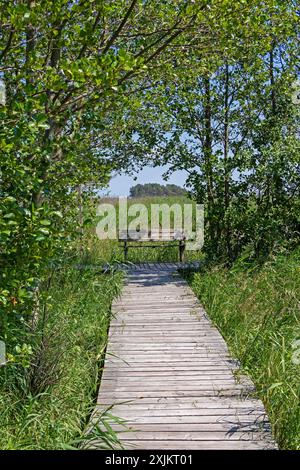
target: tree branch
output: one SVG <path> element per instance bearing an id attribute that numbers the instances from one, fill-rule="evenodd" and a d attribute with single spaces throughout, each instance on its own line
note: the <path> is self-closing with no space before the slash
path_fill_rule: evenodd
<path id="1" fill-rule="evenodd" d="M 104 48 L 102 52 L 103 56 L 106 53 L 115 41 L 124 27 L 132 12 L 137 2 L 137 0 L 132 0 L 131 4 L 128 9 L 121 22 L 116 30 L 111 36 Z"/>
<path id="2" fill-rule="evenodd" d="M 7 53 L 11 46 L 14 33 L 13 27 L 12 29 L 11 27 L 10 31 L 6 46 L 5 47 L 2 52 L 0 57 L 2 61 L 4 59 Z"/>

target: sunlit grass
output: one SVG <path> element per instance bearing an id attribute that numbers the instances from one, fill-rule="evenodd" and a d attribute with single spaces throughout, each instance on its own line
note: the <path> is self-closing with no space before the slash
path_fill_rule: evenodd
<path id="1" fill-rule="evenodd" d="M 264 403 L 270 418 L 276 438 L 281 448 L 288 449 L 300 449 L 300 367 L 295 348 L 295 341 L 300 338 L 300 272 L 299 268 L 300 250 L 289 256 L 282 255 L 270 261 L 261 268 L 246 270 L 238 263 L 230 270 L 219 268 L 211 268 L 190 276 L 189 281 L 194 291 L 200 298 L 211 318 L 221 331 L 234 356 L 241 360 L 243 369 L 251 376 L 257 388 L 258 394 Z"/>

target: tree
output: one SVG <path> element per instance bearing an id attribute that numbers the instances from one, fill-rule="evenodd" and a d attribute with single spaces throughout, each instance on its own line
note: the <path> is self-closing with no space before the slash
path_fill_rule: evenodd
<path id="1" fill-rule="evenodd" d="M 221 254 L 225 240 L 232 257 L 251 238 L 249 218 L 241 224 L 241 213 L 251 193 L 262 212 L 266 207 L 271 218 L 268 202 L 282 191 L 289 209 L 289 200 L 298 190 L 298 179 L 295 163 L 290 159 L 287 167 L 293 175 L 293 185 L 287 191 L 286 176 L 276 179 L 286 160 L 284 152 L 288 141 L 296 159 L 293 133 L 294 117 L 289 122 L 288 140 L 284 131 L 288 123 L 279 112 L 281 102 L 287 103 L 284 92 L 276 99 L 276 109 L 262 120 L 258 111 L 264 104 L 266 96 L 257 85 L 259 73 L 265 85 L 267 71 L 272 90 L 278 83 L 276 55 L 279 47 L 295 52 L 295 35 L 295 6 L 293 2 L 240 0 L 233 3 L 226 0 L 166 1 L 119 0 L 115 2 L 95 0 L 16 0 L 2 2 L 0 14 L 0 75 L 6 86 L 6 104 L 0 106 L 0 153 L 0 255 L 3 268 L 0 278 L 0 299 L 3 311 L 2 326 L 5 335 L 9 331 L 8 322 L 31 317 L 38 285 L 46 277 L 49 264 L 60 258 L 78 232 L 78 187 L 93 182 L 98 186 L 107 184 L 112 170 L 124 170 L 151 161 L 155 164 L 171 163 L 171 169 L 182 168 L 189 172 L 189 183 L 196 198 L 208 202 L 207 248 L 212 253 Z M 280 157 L 275 159 L 268 185 L 262 174 L 281 132 Z M 243 176 L 237 184 L 234 178 L 236 170 Z M 263 186 L 263 197 L 257 200 L 256 193 Z M 284 71 L 282 77 L 290 77 L 289 72 Z M 270 59 L 266 70 L 266 56 Z M 255 182 L 251 177 L 255 169 Z"/>
<path id="2" fill-rule="evenodd" d="M 289 239 L 298 240 L 299 224 L 297 213 L 299 182 L 299 135 L 296 128 L 300 110 L 292 103 L 292 84 L 297 76 L 297 69 L 295 49 L 297 44 L 297 18 L 294 2 L 272 2 L 262 10 L 263 14 L 251 19 L 253 30 L 249 29 L 255 40 L 248 44 L 249 36 L 244 38 L 247 48 L 229 50 L 214 63 L 207 61 L 204 68 L 195 51 L 194 63 L 195 67 L 187 73 L 184 62 L 176 64 L 177 79 L 170 83 L 167 77 L 159 89 L 151 90 L 152 104 L 147 100 L 139 110 L 139 119 L 144 125 L 139 126 L 132 115 L 132 123 L 135 127 L 134 139 L 130 139 L 130 130 L 124 143 L 114 150 L 118 159 L 119 152 L 134 155 L 137 161 L 157 164 L 166 163 L 172 166 L 169 171 L 183 169 L 189 173 L 187 182 L 195 198 L 206 206 L 206 226 L 205 249 L 210 256 L 232 260 L 247 247 L 257 255 L 269 253 L 275 244 Z M 257 27 L 261 33 L 256 36 Z"/>
<path id="3" fill-rule="evenodd" d="M 0 258 L 2 268 L 0 276 L 1 333 L 4 338 L 10 333 L 10 322 L 16 322 L 21 329 L 31 316 L 36 299 L 37 287 L 47 275 L 49 263 L 59 259 L 68 244 L 76 235 L 78 224 L 78 186 L 92 181 L 99 186 L 107 184 L 113 164 L 97 152 L 99 133 L 106 125 L 112 111 L 132 106 L 136 89 L 144 86 L 143 79 L 151 81 L 155 71 L 172 60 L 166 56 L 162 59 L 165 50 L 196 23 L 198 16 L 206 2 L 199 6 L 188 2 L 144 2 L 140 0 L 105 2 L 98 0 L 47 0 L 42 2 L 33 0 L 1 1 L 0 22 L 0 76 L 6 87 L 6 103 L 0 106 L 1 127 L 0 132 L 1 149 L 0 162 Z M 115 122 L 115 131 L 119 125 Z"/>
<path id="4" fill-rule="evenodd" d="M 155 183 L 148 183 L 146 184 L 138 184 L 130 188 L 130 197 L 133 198 L 141 197 L 156 196 L 184 196 L 188 194 L 182 187 L 172 184 L 162 185 Z"/>

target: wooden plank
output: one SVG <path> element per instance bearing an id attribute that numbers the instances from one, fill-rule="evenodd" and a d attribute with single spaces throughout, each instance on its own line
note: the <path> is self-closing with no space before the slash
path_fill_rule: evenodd
<path id="1" fill-rule="evenodd" d="M 208 345 L 212 347 L 215 345 L 220 346 L 224 345 L 222 339 L 212 335 L 199 335 L 199 338 L 192 336 L 189 337 L 183 334 L 182 336 L 173 335 L 169 336 L 165 335 L 150 335 L 144 334 L 142 335 L 138 334 L 134 335 L 118 334 L 111 334 L 109 337 L 109 342 L 113 345 L 114 343 L 121 344 L 129 343 L 136 346 L 138 345 L 140 346 L 146 343 L 150 345 L 151 343 L 164 345 L 167 344 L 176 344 L 180 343 L 186 346 L 190 345 L 192 347 L 203 346 Z"/>
<path id="2" fill-rule="evenodd" d="M 249 393 L 245 393 L 241 390 L 233 388 L 229 389 L 209 390 L 172 390 L 130 391 L 121 391 L 103 390 L 101 385 L 101 390 L 99 396 L 99 403 L 104 399 L 110 398 L 114 401 L 119 400 L 127 400 L 141 398 L 161 398 L 162 396 L 167 397 L 178 397 L 176 398 L 185 397 L 196 398 L 200 395 L 204 397 L 219 396 L 236 397 L 245 395 L 246 397 Z"/>
<path id="3" fill-rule="evenodd" d="M 162 433 L 197 433 L 197 437 L 202 435 L 204 439 L 208 437 L 213 438 L 217 437 L 223 439 L 224 433 L 232 439 L 242 438 L 245 439 L 252 439 L 253 433 L 270 433 L 270 428 L 269 424 L 262 421 L 253 422 L 252 420 L 245 422 L 234 421 L 232 422 L 219 422 L 209 423 L 207 422 L 201 423 L 193 421 L 183 423 L 178 421 L 177 417 L 169 422 L 169 420 L 164 417 L 160 417 L 153 423 L 139 421 L 139 422 L 126 421 L 124 430 L 124 425 L 116 424 L 112 423 L 111 425 L 115 432 L 121 433 L 120 438 L 125 437 L 124 432 L 133 431 L 132 439 L 138 433 L 158 433 L 159 439 Z"/>
<path id="4" fill-rule="evenodd" d="M 166 385 L 167 387 L 174 386 L 184 387 L 190 386 L 199 387 L 203 386 L 207 383 L 224 385 L 222 384 L 236 384 L 236 380 L 232 377 L 223 378 L 223 376 L 214 378 L 208 376 L 205 381 L 202 377 L 197 380 L 193 378 L 186 378 L 186 380 L 167 380 L 163 378 L 159 380 L 155 377 L 150 378 L 145 376 L 142 381 L 140 377 L 135 378 L 131 377 L 128 378 L 124 377 L 123 378 L 117 377 L 116 379 L 118 386 L 127 386 L 132 388 L 137 385 L 140 386 L 141 382 L 144 384 L 148 384 L 151 386 L 155 385 L 160 387 L 162 390 Z M 104 377 L 102 379 L 104 385 L 107 383 L 113 383 L 115 386 L 115 378 L 110 378 L 108 379 Z"/>
<path id="5" fill-rule="evenodd" d="M 112 357 L 119 358 L 125 360 L 134 362 L 136 358 L 141 358 L 146 360 L 150 358 L 154 361 L 154 359 L 159 361 L 164 360 L 174 359 L 179 360 L 200 359 L 207 359 L 207 357 L 215 357 L 220 358 L 223 360 L 231 359 L 227 351 L 223 349 L 217 350 L 209 346 L 206 348 L 198 348 L 185 349 L 180 352 L 175 350 L 173 355 L 171 350 L 157 351 L 151 351 L 151 353 L 137 349 L 131 351 L 126 349 L 126 353 L 120 350 L 120 357 L 116 353 L 116 349 L 111 353 L 107 352 L 107 357 Z M 117 349 L 119 345 L 118 343 L 115 346 Z M 111 346 L 114 344 L 112 342 Z"/>
<path id="6" fill-rule="evenodd" d="M 244 408 L 236 409 L 231 409 L 227 407 L 212 408 L 208 408 L 204 410 L 201 408 L 186 408 L 180 407 L 175 409 L 169 408 L 159 408 L 153 404 L 151 409 L 141 407 L 140 405 L 135 404 L 133 405 L 117 405 L 112 408 L 112 413 L 127 419 L 140 422 L 154 423 L 163 417 L 165 423 L 174 422 L 218 422 L 225 420 L 233 421 L 246 419 L 252 422 L 258 420 L 266 420 L 266 416 L 263 409 Z"/>
<path id="7" fill-rule="evenodd" d="M 215 332 L 210 331 L 208 328 L 204 329 L 200 327 L 193 329 L 189 327 L 183 327 L 179 333 L 177 329 L 171 329 L 167 331 L 164 331 L 160 329 L 153 329 L 149 323 L 148 327 L 131 329 L 127 328 L 112 328 L 110 332 L 110 337 L 125 336 L 131 336 L 152 337 L 180 337 L 184 336 L 186 338 L 194 340 L 198 340 L 204 337 L 208 337 L 218 339 L 221 343 L 222 341 L 219 335 Z"/>
<path id="8" fill-rule="evenodd" d="M 212 355 L 214 357 L 221 357 L 225 358 L 228 357 L 228 351 L 225 350 L 220 346 L 218 344 L 214 350 L 211 346 L 197 348 L 193 347 L 178 348 L 174 348 L 174 356 L 179 357 L 187 357 L 187 355 L 195 357 L 203 357 L 208 355 Z M 106 353 L 107 357 L 111 355 L 125 359 L 132 355 L 137 356 L 145 356 L 149 357 L 149 355 L 145 349 L 142 345 L 136 345 L 128 349 L 122 345 L 116 343 L 110 346 Z M 166 355 L 171 354 L 172 350 L 169 348 L 161 349 L 157 344 L 150 356 L 160 358 Z"/>
<path id="9" fill-rule="evenodd" d="M 185 352 L 192 351 L 199 351 L 211 349 L 211 350 L 218 351 L 218 350 L 226 352 L 229 351 L 224 347 L 223 343 L 217 343 L 215 342 L 212 346 L 210 343 L 202 341 L 203 342 L 195 342 L 191 343 L 181 342 L 171 344 L 159 342 L 151 342 L 137 343 L 133 342 L 128 344 L 124 344 L 121 342 L 113 344 L 109 343 L 107 350 L 109 351 L 109 349 L 114 350 L 118 347 L 120 351 L 124 350 L 127 351 L 134 350 L 147 351 L 150 346 L 153 352 L 162 353 L 165 351 L 174 351 L 174 355 L 179 351 Z"/>
<path id="10" fill-rule="evenodd" d="M 152 356 L 156 356 L 160 357 L 173 351 L 176 356 L 182 354 L 188 353 L 193 355 L 196 353 L 202 353 L 213 352 L 218 354 L 218 358 L 222 354 L 227 354 L 227 351 L 222 346 L 218 345 L 214 348 L 209 345 L 196 347 L 194 346 L 186 346 L 176 347 L 172 351 L 172 348 L 155 345 L 153 347 Z M 126 348 L 126 345 L 114 344 L 113 346 L 111 345 L 107 350 L 107 354 L 122 355 L 122 358 L 125 351 L 129 354 L 147 354 L 147 351 L 144 345 L 131 345 L 131 347 Z"/>
<path id="11" fill-rule="evenodd" d="M 151 287 L 151 296 L 144 290 L 143 294 L 143 298 L 139 297 L 136 297 L 136 292 L 135 294 L 125 291 L 123 296 L 113 302 L 114 308 L 118 308 L 124 306 L 132 306 L 142 307 L 142 300 L 144 299 L 146 304 L 150 305 L 154 304 L 162 306 L 178 301 L 180 305 L 189 303 L 196 306 L 194 307 L 203 312 L 203 311 L 196 302 L 194 297 L 189 293 L 181 293 L 181 287 L 177 286 L 172 287 L 174 288 L 163 291 Z M 142 293 L 141 287 L 136 286 L 134 290 Z"/>
<path id="12" fill-rule="evenodd" d="M 131 385 L 135 384 L 137 385 L 141 385 L 141 383 L 155 384 L 159 384 L 163 387 L 165 385 L 169 386 L 172 385 L 176 386 L 178 383 L 180 386 L 189 385 L 204 385 L 208 383 L 216 384 L 217 383 L 224 384 L 222 383 L 238 384 L 239 382 L 233 377 L 229 375 L 225 375 L 221 374 L 213 376 L 212 374 L 205 376 L 185 376 L 177 380 L 176 381 L 176 377 L 170 376 L 165 377 L 161 375 L 160 377 L 154 376 L 131 376 L 127 378 L 125 375 L 121 376 L 118 374 L 108 376 L 102 376 L 102 381 L 113 382 L 117 381 L 118 384 Z M 241 381 L 240 385 L 244 385 L 250 381 Z"/>
<path id="13" fill-rule="evenodd" d="M 159 408 L 158 405 L 179 409 L 181 405 L 185 405 L 183 407 L 201 408 L 204 414 L 206 409 L 223 408 L 227 408 L 232 410 L 236 410 L 241 408 L 251 410 L 253 411 L 258 409 L 263 410 L 263 405 L 261 401 L 252 397 L 233 397 L 213 396 L 205 397 L 201 395 L 197 397 L 152 397 L 134 397 L 133 399 L 123 400 L 116 400 L 112 397 L 107 399 L 99 400 L 98 403 L 100 408 L 108 403 L 115 406 L 148 406 L 152 405 Z"/>
<path id="14" fill-rule="evenodd" d="M 142 326 L 150 324 L 154 327 L 161 328 L 167 328 L 174 323 L 173 319 L 173 315 L 167 315 L 167 318 L 165 319 L 162 317 L 152 318 L 151 322 L 145 318 L 141 313 L 139 316 L 127 315 L 127 321 L 123 317 L 118 317 L 118 322 L 113 319 L 112 328 L 117 327 L 123 327 L 125 326 L 129 328 L 132 326 L 142 327 Z M 183 327 L 185 324 L 189 325 L 194 323 L 192 319 L 187 317 L 182 317 L 182 316 L 177 319 L 176 323 L 181 323 Z M 130 321 L 130 316 L 132 318 Z"/>
<path id="15" fill-rule="evenodd" d="M 143 366 L 149 366 L 157 364 L 160 366 L 162 364 L 166 366 L 170 365 L 170 366 L 178 364 L 183 364 L 189 367 L 194 364 L 199 365 L 207 365 L 208 367 L 212 365 L 217 366 L 221 363 L 216 359 L 213 360 L 209 358 L 200 360 L 188 360 L 182 361 L 175 358 L 171 360 L 165 360 L 161 359 L 158 363 L 157 360 L 152 361 L 148 359 L 143 359 L 140 360 L 136 359 L 133 363 L 133 361 L 129 364 L 139 366 L 145 367 Z M 123 359 L 113 359 L 111 355 L 111 357 L 106 359 L 109 366 L 113 365 L 118 367 L 124 365 L 127 361 Z M 225 361 L 221 362 L 224 366 Z"/>
<path id="16" fill-rule="evenodd" d="M 228 439 L 215 441 L 210 440 L 198 441 L 190 441 L 186 439 L 180 440 L 176 439 L 170 440 L 155 440 L 155 442 L 152 440 L 141 439 L 131 440 L 123 438 L 122 441 L 123 446 L 128 450 L 141 449 L 149 449 L 166 450 L 170 449 L 172 450 L 176 449 L 181 450 L 258 450 L 274 448 L 274 445 L 264 441 L 251 441 L 229 440 Z"/>
<path id="17" fill-rule="evenodd" d="M 158 431 L 154 432 L 140 431 L 133 431 L 127 432 L 125 431 L 118 434 L 119 439 L 136 440 L 136 439 L 143 440 L 143 439 L 147 440 L 152 439 L 155 446 L 155 440 L 176 440 L 199 441 L 213 440 L 215 441 L 228 439 L 243 441 L 253 440 L 260 441 L 266 438 L 263 432 L 249 432 L 251 433 L 240 431 L 236 432 L 212 431 L 211 432 L 207 431 L 202 432 L 200 431 L 164 431 L 162 432 Z"/>
<path id="18" fill-rule="evenodd" d="M 114 344 L 112 349 L 116 350 L 117 347 L 120 351 L 125 351 L 138 350 L 148 352 L 149 345 L 151 345 L 151 349 L 153 353 L 159 354 L 163 354 L 167 351 L 173 351 L 175 354 L 180 351 L 184 353 L 187 352 L 196 351 L 200 352 L 209 350 L 216 351 L 222 351 L 226 353 L 229 352 L 224 343 L 215 343 L 212 345 L 208 342 L 202 341 L 195 344 L 185 343 L 176 343 L 171 345 L 167 343 L 152 343 L 154 342 L 138 344 L 132 343 L 128 344 L 124 344 L 120 341 L 118 344 Z M 110 344 L 107 350 L 109 350 Z"/>
<path id="19" fill-rule="evenodd" d="M 170 335 L 165 334 L 161 333 L 157 333 L 157 335 L 153 336 L 153 333 L 149 334 L 146 332 L 134 334 L 127 334 L 127 332 L 122 333 L 118 333 L 112 334 L 109 337 L 111 344 L 116 343 L 118 344 L 128 342 L 131 344 L 132 340 L 135 345 L 144 344 L 146 339 L 148 343 L 152 343 L 154 339 L 157 345 L 158 342 L 165 344 L 176 343 L 178 339 L 182 340 L 184 339 L 183 343 L 193 345 L 198 344 L 199 346 L 203 346 L 207 345 L 213 347 L 213 345 L 209 342 L 213 341 L 216 345 L 221 346 L 223 345 L 223 341 L 216 336 L 203 334 L 196 338 L 193 336 L 187 336 L 188 334 L 180 336 Z"/>
<path id="20" fill-rule="evenodd" d="M 188 390 L 193 390 L 197 391 L 204 390 L 214 390 L 226 388 L 226 390 L 243 390 L 244 385 L 235 383 L 237 382 L 233 379 L 232 381 L 226 380 L 221 381 L 217 379 L 216 380 L 202 381 L 193 381 L 189 383 L 184 382 L 182 383 L 175 381 L 165 381 L 161 380 L 159 381 L 155 380 L 150 381 L 149 379 L 144 378 L 144 380 L 133 381 L 129 381 L 125 384 L 117 380 L 112 379 L 103 381 L 102 386 L 102 391 L 110 389 L 117 391 L 144 391 L 145 389 L 148 391 L 153 390 L 162 391 L 177 390 L 181 391 Z"/>
<path id="21" fill-rule="evenodd" d="M 152 307 L 156 309 L 184 308 L 186 310 L 191 310 L 194 308 L 201 316 L 202 312 L 198 307 L 194 298 L 193 300 L 180 298 L 176 298 L 175 292 L 178 292 L 179 287 L 176 287 L 173 294 L 171 294 L 173 298 L 172 300 L 168 297 L 162 293 L 156 296 L 154 292 L 150 299 L 146 299 L 148 298 L 136 287 L 137 292 L 145 297 L 145 305 L 148 309 Z M 130 309 L 134 308 L 143 310 L 143 306 L 141 302 L 138 302 L 130 298 L 127 298 L 115 304 L 114 307 L 117 310 L 126 309 Z M 167 292 L 170 293 L 170 290 Z"/>
<path id="22" fill-rule="evenodd" d="M 110 363 L 106 370 L 116 371 L 125 371 L 125 373 L 142 372 L 146 372 L 150 371 L 155 373 L 160 372 L 164 373 L 166 372 L 175 371 L 178 373 L 182 373 L 182 371 L 195 372 L 201 373 L 204 371 L 216 372 L 217 371 L 223 371 L 227 372 L 231 370 L 222 364 L 218 363 L 214 365 L 209 364 L 182 364 L 181 362 L 177 364 L 168 365 L 164 364 L 162 365 L 154 363 L 150 364 L 139 364 L 133 365 L 123 362 L 115 364 Z"/>
<path id="23" fill-rule="evenodd" d="M 138 326 L 130 328 L 122 326 L 112 325 L 112 328 L 110 330 L 110 335 L 124 334 L 133 335 L 138 334 L 138 333 L 142 335 L 147 334 L 154 335 L 152 334 L 166 335 L 170 334 L 176 336 L 178 332 L 178 326 L 176 325 L 170 326 L 167 331 L 163 331 L 160 326 L 152 325 L 149 321 L 148 325 L 146 322 L 143 326 Z M 182 325 L 180 330 L 180 334 L 182 337 L 183 333 L 188 336 L 192 332 L 194 337 L 198 338 L 200 336 L 210 336 L 219 337 L 216 333 L 211 331 L 207 326 L 197 325 L 193 328 L 190 323 L 187 325 Z"/>
<path id="24" fill-rule="evenodd" d="M 196 354 L 179 354 L 174 356 L 165 354 L 164 356 L 158 355 L 136 354 L 132 355 L 124 354 L 120 356 L 113 354 L 107 356 L 108 363 L 121 362 L 126 362 L 131 364 L 138 363 L 167 363 L 180 362 L 184 363 L 188 362 L 189 364 L 196 363 L 213 360 L 217 361 L 219 358 L 223 360 L 227 357 L 222 354 L 214 353 L 202 353 L 204 352 Z"/>
<path id="25" fill-rule="evenodd" d="M 154 349 L 150 356 L 147 352 L 139 346 L 127 350 L 122 346 L 115 344 L 114 348 L 111 344 L 106 353 L 108 359 L 112 357 L 119 358 L 120 360 L 124 360 L 128 361 L 132 356 L 136 357 L 140 356 L 146 359 L 149 357 L 160 359 L 163 357 L 167 358 L 169 354 L 171 358 L 171 349 L 166 349 L 164 350 Z M 217 346 L 215 350 L 210 347 L 197 349 L 193 348 L 183 348 L 174 350 L 174 356 L 177 358 L 182 359 L 191 357 L 200 359 L 202 358 L 213 357 L 225 359 L 230 358 L 227 352 Z M 126 354 L 123 352 L 126 351 Z"/>
<path id="26" fill-rule="evenodd" d="M 144 372 L 142 369 L 141 371 L 131 370 L 129 375 L 127 370 L 119 370 L 117 367 L 112 370 L 107 368 L 102 375 L 102 380 L 106 378 L 110 378 L 116 376 L 120 378 L 131 379 L 136 379 L 142 380 L 144 377 L 158 379 L 162 378 L 166 379 L 166 380 L 170 378 L 179 381 L 193 380 L 199 378 L 203 380 L 209 379 L 210 380 L 219 377 L 225 378 L 228 377 L 232 378 L 232 374 L 231 371 L 222 369 L 213 371 L 209 370 L 199 371 L 181 370 L 179 374 L 174 374 L 174 372 L 167 371 L 165 372 L 160 370 L 154 371 Z"/>
<path id="27" fill-rule="evenodd" d="M 217 397 L 203 397 L 202 395 L 201 400 L 197 399 L 195 403 L 188 397 L 173 398 L 173 403 L 169 401 L 162 401 L 161 398 L 142 398 L 130 400 L 115 400 L 109 399 L 98 402 L 97 406 L 99 410 L 103 410 L 106 406 L 113 406 L 113 410 L 123 409 L 129 411 L 133 409 L 137 416 L 147 415 L 156 416 L 171 416 L 176 415 L 180 416 L 189 414 L 197 416 L 202 415 L 219 413 L 221 415 L 225 413 L 229 414 L 243 412 L 256 414 L 254 413 L 258 412 L 265 415 L 265 412 L 262 403 L 254 401 L 248 398 L 244 400 L 239 400 L 239 405 L 234 405 L 230 402 L 237 402 L 236 398 L 218 397 L 218 402 L 213 402 L 212 399 Z"/>
<path id="28" fill-rule="evenodd" d="M 208 324 L 206 319 L 198 314 L 197 309 L 194 310 L 191 305 L 189 306 L 186 304 L 181 303 L 175 306 L 175 305 L 165 303 L 157 306 L 152 308 L 151 304 L 146 304 L 144 309 L 142 305 L 129 304 L 127 305 L 121 305 L 115 308 L 118 314 L 135 314 L 140 315 L 144 313 L 147 314 L 151 314 L 152 312 L 158 314 L 165 314 L 169 315 L 173 313 L 186 316 L 186 314 L 195 315 L 197 314 L 199 318 L 206 321 L 202 323 Z"/>

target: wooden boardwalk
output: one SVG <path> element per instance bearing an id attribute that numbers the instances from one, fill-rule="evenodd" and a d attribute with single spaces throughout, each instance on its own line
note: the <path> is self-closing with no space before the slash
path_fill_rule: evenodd
<path id="1" fill-rule="evenodd" d="M 111 322 L 108 345 L 96 412 L 113 405 L 112 414 L 126 421 L 126 428 L 119 424 L 112 425 L 119 433 L 119 439 L 125 449 L 262 449 L 275 447 L 268 422 L 262 402 L 255 398 L 252 381 L 239 375 L 238 365 L 229 355 L 226 344 L 217 329 L 212 324 L 187 284 L 176 272 L 176 264 L 137 266 L 127 272 L 127 282 L 121 297 L 113 306 L 114 317 Z"/>

